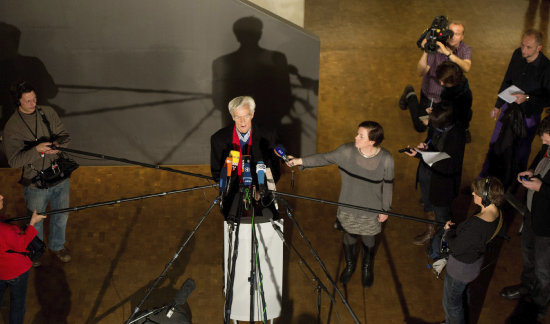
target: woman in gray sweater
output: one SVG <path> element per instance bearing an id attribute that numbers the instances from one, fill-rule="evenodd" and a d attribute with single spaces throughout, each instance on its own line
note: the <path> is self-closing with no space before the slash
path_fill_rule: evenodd
<path id="1" fill-rule="evenodd" d="M 394 163 L 392 155 L 380 145 L 384 137 L 383 128 L 375 121 L 363 121 L 358 127 L 355 143 L 348 143 L 343 145 L 331 152 L 300 158 L 289 157 L 288 166 L 301 166 L 305 168 L 310 168 L 334 164 L 338 165 L 342 180 L 339 201 L 341 203 L 371 208 L 383 211 L 387 211 L 391 208 L 394 175 Z M 380 233 L 382 229 L 381 223 L 389 217 L 383 213 L 379 214 L 346 207 L 338 207 L 337 218 L 344 231 L 343 245 L 346 262 L 346 266 L 340 277 L 340 282 L 346 286 L 355 270 L 358 255 L 357 240 L 361 239 L 363 252 L 362 275 L 362 283 L 365 288 L 373 285 L 373 265 L 375 242 L 375 235 Z"/>

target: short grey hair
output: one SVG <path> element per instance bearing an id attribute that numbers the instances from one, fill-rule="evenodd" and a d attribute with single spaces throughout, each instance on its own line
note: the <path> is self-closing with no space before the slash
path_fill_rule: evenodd
<path id="1" fill-rule="evenodd" d="M 253 98 L 249 96 L 240 96 L 231 100 L 228 105 L 229 112 L 232 117 L 234 117 L 234 111 L 244 106 L 248 106 L 250 110 L 250 113 L 253 114 L 255 110 L 255 102 Z"/>

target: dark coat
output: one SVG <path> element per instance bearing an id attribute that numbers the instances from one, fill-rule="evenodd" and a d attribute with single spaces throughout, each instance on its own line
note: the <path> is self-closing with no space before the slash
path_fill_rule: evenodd
<path id="1" fill-rule="evenodd" d="M 473 99 L 467 78 L 464 83 L 451 87 L 443 87 L 441 95 L 441 100 L 450 102 L 453 108 L 453 113 L 454 121 L 460 126 L 465 129 L 469 128 L 469 124 L 473 114 L 472 109 L 472 103 Z"/>
<path id="2" fill-rule="evenodd" d="M 441 137 L 437 133 L 432 127 L 429 128 L 426 143 L 432 140 L 428 147 L 428 151 L 443 152 L 449 154 L 450 158 L 439 161 L 430 166 L 421 159 L 420 164 L 429 169 L 431 173 L 430 188 L 430 194 L 429 198 L 430 202 L 436 206 L 442 206 L 450 204 L 460 191 L 462 167 L 465 147 L 465 130 L 458 126 L 454 126 Z"/>
<path id="3" fill-rule="evenodd" d="M 533 197 L 531 210 L 533 231 L 538 236 L 550 237 L 550 172 L 547 172 L 545 176 L 541 179 L 543 183 L 539 191 L 534 193 Z M 548 146 L 544 145 L 529 169 L 534 170 L 541 159 L 544 158 L 544 155 L 547 150 Z"/>

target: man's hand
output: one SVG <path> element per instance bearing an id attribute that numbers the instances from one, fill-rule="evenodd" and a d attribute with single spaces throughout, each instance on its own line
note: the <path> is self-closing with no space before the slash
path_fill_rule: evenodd
<path id="1" fill-rule="evenodd" d="M 35 150 L 41 154 L 56 154 L 60 152 L 57 150 L 51 149 L 50 146 L 54 143 L 48 142 L 44 142 L 35 146 Z"/>
<path id="2" fill-rule="evenodd" d="M 497 120 L 500 113 L 500 108 L 495 107 L 491 110 L 490 114 L 491 118 L 495 120 L 495 121 Z"/>
<path id="3" fill-rule="evenodd" d="M 446 56 L 448 56 L 453 53 L 452 52 L 451 49 L 447 47 L 443 44 L 441 42 L 437 41 L 436 43 L 438 46 L 437 52 L 438 52 Z"/>
<path id="4" fill-rule="evenodd" d="M 536 192 L 540 191 L 540 190 L 542 183 L 541 179 L 534 177 L 528 180 L 522 180 L 520 181 L 523 186 L 528 189 Z"/>
<path id="5" fill-rule="evenodd" d="M 421 43 L 421 48 L 424 49 L 425 47 L 426 42 L 427 44 L 427 39 L 425 38 L 424 38 Z"/>
<path id="6" fill-rule="evenodd" d="M 522 181 L 522 177 L 530 178 L 533 177 L 534 174 L 532 170 L 528 170 L 518 173 L 517 177 L 517 181 L 521 183 Z"/>
<path id="7" fill-rule="evenodd" d="M 512 96 L 516 97 L 516 100 L 514 102 L 518 104 L 521 104 L 527 101 L 527 96 L 529 95 L 523 94 L 512 94 Z"/>

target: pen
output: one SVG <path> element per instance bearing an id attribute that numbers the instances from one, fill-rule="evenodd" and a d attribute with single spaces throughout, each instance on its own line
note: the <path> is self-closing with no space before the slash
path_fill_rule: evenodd
<path id="1" fill-rule="evenodd" d="M 425 145 L 424 149 L 427 149 L 429 145 L 432 141 L 432 138 L 430 138 Z"/>

